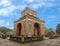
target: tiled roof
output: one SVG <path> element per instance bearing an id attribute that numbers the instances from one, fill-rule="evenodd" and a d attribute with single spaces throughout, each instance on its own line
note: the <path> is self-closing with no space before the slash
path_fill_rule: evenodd
<path id="1" fill-rule="evenodd" d="M 41 20 L 38 18 L 34 16 L 30 15 L 25 15 L 27 16 L 24 16 L 20 18 L 16 21 L 15 22 L 19 21 L 26 18 L 35 19 L 35 20 L 44 22 L 45 21 Z"/>

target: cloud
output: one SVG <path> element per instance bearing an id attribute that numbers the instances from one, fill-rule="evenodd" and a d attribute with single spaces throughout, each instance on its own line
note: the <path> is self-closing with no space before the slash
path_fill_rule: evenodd
<path id="1" fill-rule="evenodd" d="M 0 6 L 7 6 L 11 5 L 10 1 L 8 0 L 0 0 Z"/>
<path id="2" fill-rule="evenodd" d="M 4 21 L 6 20 L 0 20 L 0 26 L 9 26 L 10 24 L 11 23 Z"/>
<path id="3" fill-rule="evenodd" d="M 7 21 L 6 26 L 9 26 L 11 24 L 8 22 Z"/>
<path id="4" fill-rule="evenodd" d="M 14 3 L 10 0 L 1 0 L 0 2 L 0 6 L 2 6 L 4 7 L 0 9 L 0 16 L 9 16 L 9 14 L 15 14 L 12 12 L 16 10 L 16 9 L 21 11 L 26 7 L 28 6 L 33 9 L 37 9 L 41 7 L 54 7 L 52 6 L 56 4 L 54 3 L 52 3 L 56 0 L 51 0 L 49 3 L 49 0 L 37 0 L 39 1 L 35 0 L 25 0 L 20 2 L 25 2 L 21 4 L 21 3 L 17 5 L 13 4 Z M 28 5 L 27 3 L 28 1 Z M 52 1 L 53 2 L 51 2 L 51 1 Z M 16 3 L 17 3 L 17 2 L 16 1 Z"/>
<path id="5" fill-rule="evenodd" d="M 35 3 L 47 2 L 53 2 L 57 0 L 37 0 L 39 1 L 35 0 L 24 0 L 24 2 L 32 3 L 36 2 Z"/>
<path id="6" fill-rule="evenodd" d="M 9 13 L 12 12 L 13 8 L 14 9 L 10 1 L 8 0 L 0 0 L 0 16 L 3 15 L 4 16 L 8 16 Z M 2 6 L 3 6 L 3 7 L 2 8 Z"/>
<path id="7" fill-rule="evenodd" d="M 16 6 L 13 5 L 9 6 L 10 7 L 0 9 L 0 17 L 1 15 L 5 16 L 9 16 L 9 14 L 11 14 L 15 9 L 16 11 Z"/>
<path id="8" fill-rule="evenodd" d="M 11 0 L 1 0 L 0 2 L 0 16 L 8 16 L 12 14 L 13 15 L 15 13 L 12 13 L 16 11 L 14 10 L 20 10 L 24 9 L 27 5 L 25 4 L 21 4 L 16 6 L 14 3 L 13 5 Z M 1 7 L 2 5 L 3 7 L 2 9 Z"/>
<path id="9" fill-rule="evenodd" d="M 35 9 L 39 9 L 42 8 L 42 7 L 45 8 L 45 9 L 43 9 L 43 12 L 45 12 L 44 10 L 45 10 L 48 8 L 50 9 L 51 7 L 54 7 L 54 6 L 60 6 L 59 3 L 56 2 L 60 2 L 56 0 L 23 0 L 21 2 L 18 2 L 18 1 L 20 1 L 20 0 L 0 0 L 0 16 L 5 16 L 6 18 L 8 16 L 10 17 L 14 15 L 15 19 L 18 18 L 16 17 L 17 16 L 19 15 L 19 12 L 21 12 L 22 10 L 24 10 L 25 7 L 27 7 L 27 6 L 35 10 Z M 46 21 L 48 23 L 52 22 L 53 21 L 59 20 L 59 18 L 60 16 L 58 17 L 54 15 L 52 15 L 47 17 L 47 20 Z M 10 24 L 10 22 L 7 22 L 5 20 L 0 20 L 0 26 L 6 26 L 12 28 L 14 27 L 12 26 L 13 24 Z M 19 10 L 19 12 L 17 10 Z M 48 10 L 47 13 L 48 13 Z M 13 20 L 14 18 L 12 19 Z M 12 23 L 12 20 L 11 23 Z M 48 7 L 46 8 L 46 7 Z M 17 1 L 17 2 L 16 2 Z M 60 10 L 59 11 L 60 11 Z M 45 15 L 46 15 L 46 14 Z"/>
<path id="10" fill-rule="evenodd" d="M 37 0 L 39 1 L 35 0 L 30 4 L 28 6 L 34 9 L 37 9 L 41 7 L 50 7 L 48 8 L 53 7 L 58 5 L 56 2 L 56 0 Z"/>
<path id="11" fill-rule="evenodd" d="M 43 3 L 36 3 L 29 5 L 31 8 L 36 9 L 45 5 L 45 2 L 41 2 Z"/>
<path id="12" fill-rule="evenodd" d="M 14 12 L 17 8 L 18 10 L 20 6 L 13 5 L 11 1 L 9 0 L 0 0 L 0 16 L 10 16 L 8 15 L 13 14 L 13 10 Z M 4 7 L 1 7 L 2 6 Z M 22 8 L 21 7 L 21 9 L 22 9 Z"/>
<path id="13" fill-rule="evenodd" d="M 58 8 L 58 12 L 60 13 L 60 8 Z"/>
<path id="14" fill-rule="evenodd" d="M 0 24 L 4 23 L 4 20 L 0 20 Z"/>
<path id="15" fill-rule="evenodd" d="M 46 18 L 51 19 L 56 19 L 58 17 L 54 15 L 51 16 L 51 15 Z"/>
<path id="16" fill-rule="evenodd" d="M 21 5 L 17 6 L 16 5 L 17 9 L 22 10 L 26 7 L 28 6 L 25 4 L 19 4 Z"/>
<path id="17" fill-rule="evenodd" d="M 4 20 L 0 20 L 0 27 L 4 26 L 5 27 L 12 29 L 14 28 L 8 20 L 7 22 Z"/>
<path id="18" fill-rule="evenodd" d="M 49 15 L 51 16 L 47 16 L 47 18 L 45 22 L 45 23 L 50 24 L 48 23 L 56 22 L 60 20 L 59 16 L 60 18 L 60 16 L 54 15 Z"/>
<path id="19" fill-rule="evenodd" d="M 34 2 L 34 0 L 25 0 L 25 1 L 30 3 Z"/>

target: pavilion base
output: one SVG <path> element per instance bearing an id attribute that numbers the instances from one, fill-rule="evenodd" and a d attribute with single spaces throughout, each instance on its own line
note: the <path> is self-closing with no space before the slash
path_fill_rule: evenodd
<path id="1" fill-rule="evenodd" d="M 10 37 L 10 40 L 22 43 L 26 43 L 30 42 L 39 41 L 43 40 L 43 37 L 36 37 L 38 36 L 34 37 L 36 36 L 32 37 L 28 37 L 18 36 L 12 36 L 14 37 Z"/>

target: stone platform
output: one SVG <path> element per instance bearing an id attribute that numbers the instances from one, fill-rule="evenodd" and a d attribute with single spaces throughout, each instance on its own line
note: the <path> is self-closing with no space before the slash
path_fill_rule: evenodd
<path id="1" fill-rule="evenodd" d="M 26 43 L 30 42 L 43 40 L 43 37 L 33 36 L 34 37 L 29 37 L 17 36 L 12 36 L 14 37 L 10 37 L 10 40 L 22 43 Z"/>
<path id="2" fill-rule="evenodd" d="M 0 37 L 0 46 L 60 46 L 60 38 L 56 39 L 51 39 L 40 41 L 32 42 L 24 44 L 19 43 L 5 39 L 1 39 Z"/>

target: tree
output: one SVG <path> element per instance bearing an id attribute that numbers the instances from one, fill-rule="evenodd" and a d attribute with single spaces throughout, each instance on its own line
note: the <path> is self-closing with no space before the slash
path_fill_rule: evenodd
<path id="1" fill-rule="evenodd" d="M 55 33 L 52 28 L 47 29 L 46 27 L 45 29 L 45 36 L 49 36 L 48 37 L 51 35 L 55 34 Z"/>
<path id="2" fill-rule="evenodd" d="M 57 23 L 56 32 L 58 34 L 60 34 L 60 22 L 58 25 Z"/>
<path id="3" fill-rule="evenodd" d="M 45 36 L 48 36 L 48 32 L 49 32 L 47 28 L 45 28 Z"/>
<path id="4" fill-rule="evenodd" d="M 13 29 L 11 29 L 4 27 L 0 27 L 0 31 L 2 34 L 6 34 L 13 31 L 11 30 Z"/>
<path id="5" fill-rule="evenodd" d="M 50 35 L 56 34 L 55 33 L 52 28 L 49 28 Z"/>

